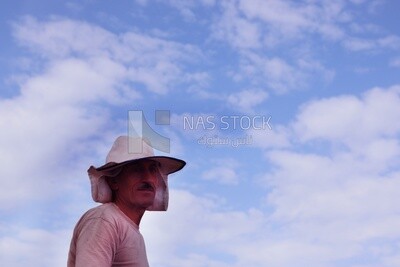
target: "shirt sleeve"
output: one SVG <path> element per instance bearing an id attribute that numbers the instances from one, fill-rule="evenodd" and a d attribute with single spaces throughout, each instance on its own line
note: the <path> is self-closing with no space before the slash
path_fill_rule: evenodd
<path id="1" fill-rule="evenodd" d="M 76 247 L 75 267 L 111 267 L 115 253 L 117 249 L 118 241 L 118 236 L 116 228 L 113 224 L 101 218 L 93 218 L 84 223 L 77 238 Z"/>

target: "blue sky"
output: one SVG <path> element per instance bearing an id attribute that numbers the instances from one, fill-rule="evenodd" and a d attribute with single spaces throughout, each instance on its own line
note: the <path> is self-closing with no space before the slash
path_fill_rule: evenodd
<path id="1" fill-rule="evenodd" d="M 167 213 L 148 212 L 142 221 L 141 230 L 145 238 L 150 265 L 156 267 L 206 266 L 215 267 L 239 266 L 300 267 L 400 267 L 400 196 L 397 191 L 400 186 L 400 53 L 399 2 L 377 0 L 317 1 L 226 0 L 108 1 L 81 1 L 3 1 L 1 5 L 0 98 L 0 159 L 2 163 L 0 205 L 0 263 L 5 266 L 65 266 L 72 230 L 82 213 L 95 205 L 90 196 L 90 186 L 86 171 L 90 165 L 101 166 L 114 139 L 127 132 L 128 111 L 142 110 L 151 127 L 171 140 L 171 155 L 187 160 L 186 169 L 170 176 L 170 205 Z M 170 125 L 155 125 L 155 110 L 170 110 Z M 186 127 L 184 118 L 215 123 L 199 124 L 191 130 Z M 259 129 L 263 118 L 269 120 L 270 128 Z M 222 118 L 230 119 L 227 130 L 219 123 Z M 245 124 L 254 118 L 262 118 L 254 125 Z M 211 140 L 208 145 L 200 140 Z"/>

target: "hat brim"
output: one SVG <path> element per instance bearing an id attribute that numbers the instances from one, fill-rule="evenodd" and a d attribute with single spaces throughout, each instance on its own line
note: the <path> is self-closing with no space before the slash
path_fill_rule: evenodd
<path id="1" fill-rule="evenodd" d="M 140 161 L 145 160 L 153 160 L 159 162 L 161 167 L 160 168 L 163 174 L 168 175 L 178 171 L 182 169 L 186 164 L 186 162 L 180 159 L 164 156 L 151 156 L 147 157 L 125 161 L 120 163 L 110 162 L 104 165 L 97 168 L 95 169 L 98 171 L 104 172 L 111 171 L 118 168 Z"/>

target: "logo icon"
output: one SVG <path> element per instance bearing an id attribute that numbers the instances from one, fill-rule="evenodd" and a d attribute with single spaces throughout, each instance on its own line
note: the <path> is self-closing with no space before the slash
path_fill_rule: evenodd
<path id="1" fill-rule="evenodd" d="M 128 134 L 130 137 L 139 138 L 144 140 L 153 148 L 163 152 L 170 153 L 170 139 L 160 134 L 153 129 L 148 123 L 143 113 L 143 111 L 139 110 L 133 111 L 128 111 Z M 170 125 L 170 110 L 155 110 L 155 125 Z M 141 142 L 135 143 L 134 141 L 129 143 L 129 153 L 141 153 L 143 148 Z"/>

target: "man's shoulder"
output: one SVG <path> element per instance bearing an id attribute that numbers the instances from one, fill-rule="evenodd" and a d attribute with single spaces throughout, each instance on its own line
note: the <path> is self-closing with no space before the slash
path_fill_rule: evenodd
<path id="1" fill-rule="evenodd" d="M 83 216 L 84 217 L 87 219 L 92 219 L 96 218 L 109 219 L 117 217 L 119 214 L 117 211 L 117 209 L 114 203 L 105 203 L 91 209 L 86 212 Z"/>
<path id="2" fill-rule="evenodd" d="M 78 223 L 81 226 L 90 224 L 91 226 L 93 223 L 100 224 L 105 224 L 113 227 L 118 229 L 122 231 L 128 230 L 132 230 L 139 231 L 139 228 L 119 209 L 115 203 L 105 203 L 93 208 L 89 210 L 83 215 Z"/>
<path id="3" fill-rule="evenodd" d="M 109 203 L 105 203 L 90 209 L 85 213 L 89 216 L 102 216 L 113 215 L 118 214 L 116 205 L 114 203 L 110 202 Z"/>

